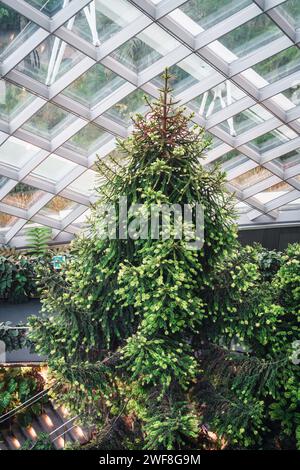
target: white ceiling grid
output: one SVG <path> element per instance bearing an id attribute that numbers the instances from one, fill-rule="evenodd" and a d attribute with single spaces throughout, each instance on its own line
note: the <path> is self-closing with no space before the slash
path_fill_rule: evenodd
<path id="1" fill-rule="evenodd" d="M 300 224 L 300 61 L 292 58 L 289 66 L 287 58 L 300 56 L 300 0 L 219 0 L 220 8 L 203 18 L 198 13 L 208 0 L 33 0 L 1 0 L 0 9 L 13 9 L 20 17 L 21 30 L 12 35 L 8 27 L 0 37 L 0 176 L 0 243 L 22 246 L 26 227 L 30 224 L 51 226 L 54 242 L 68 241 L 81 229 L 90 204 L 95 200 L 93 185 L 95 174 L 93 167 L 97 155 L 104 157 L 114 150 L 117 137 L 125 138 L 132 131 L 129 114 L 140 109 L 140 91 L 156 98 L 160 75 L 167 65 L 184 77 L 174 83 L 175 97 L 195 113 L 195 121 L 204 126 L 213 137 L 213 146 L 206 154 L 205 165 L 221 162 L 228 175 L 228 189 L 236 193 L 240 212 L 239 223 L 242 228 L 272 224 L 283 225 Z M 251 37 L 243 44 L 243 29 L 251 21 L 263 21 L 265 30 L 255 38 Z M 103 83 L 96 91 L 91 84 L 96 64 L 100 64 Z M 19 187 L 32 189 L 25 197 L 14 197 Z M 280 57 L 281 52 L 283 59 L 274 63 L 273 72 L 272 57 Z M 263 67 L 270 57 L 271 65 L 268 70 Z M 142 43 L 144 56 L 137 50 Z M 18 104 L 10 97 L 20 96 Z M 6 111 L 1 113 L 1 103 Z"/>

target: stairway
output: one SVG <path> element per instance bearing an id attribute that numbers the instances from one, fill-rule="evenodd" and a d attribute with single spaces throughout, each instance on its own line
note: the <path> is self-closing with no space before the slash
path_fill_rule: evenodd
<path id="1" fill-rule="evenodd" d="M 0 430 L 0 450 L 17 450 L 21 448 L 25 441 L 30 440 L 33 446 L 40 433 L 47 433 L 52 441 L 54 446 L 57 450 L 65 448 L 66 443 L 76 443 L 85 444 L 89 439 L 89 432 L 74 424 L 76 417 L 72 418 L 64 407 L 55 407 L 53 403 L 50 402 L 44 406 L 44 411 L 41 415 L 34 417 L 31 425 L 26 428 L 14 423 L 9 430 Z"/>

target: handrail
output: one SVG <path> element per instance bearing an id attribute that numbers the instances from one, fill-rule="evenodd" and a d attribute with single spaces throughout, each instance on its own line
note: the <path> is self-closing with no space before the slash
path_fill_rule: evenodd
<path id="1" fill-rule="evenodd" d="M 49 437 L 53 435 L 56 432 L 67 425 L 68 424 L 78 418 L 82 414 L 79 414 L 74 417 L 70 418 L 70 419 L 59 426 L 54 430 L 49 433 Z M 72 428 L 67 429 L 62 433 L 51 440 L 52 444 L 56 439 L 58 439 L 63 436 L 68 432 L 76 426 L 74 425 L 70 427 Z M 30 448 L 31 451 L 35 446 L 37 443 L 37 441 L 33 443 L 33 444 Z"/>
<path id="2" fill-rule="evenodd" d="M 6 329 L 4 330 L 13 329 L 26 329 L 24 330 L 30 329 L 30 327 L 22 326 L 9 326 L 1 327 L 1 323 L 0 326 L 0 330 L 3 329 L 3 330 Z"/>
<path id="3" fill-rule="evenodd" d="M 65 426 L 69 423 L 73 421 L 79 417 L 81 415 L 79 414 L 71 418 L 67 421 L 63 423 L 63 424 L 59 426 L 54 430 L 49 433 L 49 437 L 50 436 Z M 61 436 L 57 436 L 54 440 L 59 437 Z M 66 430 L 65 432 L 67 432 Z"/>
<path id="4" fill-rule="evenodd" d="M 59 384 L 54 384 L 48 388 L 43 390 L 39 392 L 35 395 L 8 412 L 1 416 L 0 417 L 0 424 L 1 424 L 14 416 L 20 411 L 35 403 L 41 398 L 47 394 L 51 389 L 56 387 Z"/>

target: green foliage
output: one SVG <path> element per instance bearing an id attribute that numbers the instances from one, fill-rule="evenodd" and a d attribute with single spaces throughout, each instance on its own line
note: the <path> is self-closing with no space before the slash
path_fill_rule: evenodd
<path id="1" fill-rule="evenodd" d="M 49 250 L 47 246 L 47 227 L 46 230 L 42 230 L 41 234 L 34 234 L 32 239 L 33 241 L 30 251 L 30 253 L 9 248 L 2 248 L 0 251 L 0 299 L 14 303 L 22 302 L 38 296 L 37 273 L 41 266 L 48 267 L 54 278 L 56 273 L 51 264 L 51 259 L 53 255 L 58 255 L 62 254 L 69 258 L 68 247 L 64 246 Z"/>
<path id="2" fill-rule="evenodd" d="M 64 387 L 63 399 L 71 406 L 87 415 L 93 410 L 102 422 L 123 413 L 127 405 L 138 418 L 145 420 L 143 434 L 149 448 L 154 445 L 154 433 L 161 436 L 159 447 L 168 446 L 181 447 L 183 442 L 191 443 L 197 433 L 195 407 L 186 394 L 198 371 L 190 339 L 200 329 L 205 312 L 205 305 L 200 295 L 216 263 L 224 258 L 235 242 L 236 235 L 232 198 L 224 189 L 225 175 L 218 170 L 208 171 L 198 163 L 203 151 L 209 144 L 202 129 L 195 126 L 191 128 L 183 109 L 176 109 L 169 99 L 167 84 L 158 103 L 149 103 L 150 110 L 146 119 L 139 115 L 135 119 L 135 133 L 124 142 L 119 143 L 120 150 L 129 161 L 128 167 L 122 167 L 114 160 L 109 163 L 99 160 L 98 171 L 108 181 L 100 191 L 101 200 L 94 207 L 91 219 L 91 234 L 89 238 L 80 237 L 73 243 L 72 258 L 54 280 L 50 269 L 42 269 L 41 276 L 46 282 L 44 293 L 44 308 L 48 315 L 41 319 L 33 319 L 31 337 L 40 353 L 48 355 L 53 375 Z M 172 237 L 168 240 L 134 239 L 102 240 L 98 239 L 98 230 L 103 220 L 102 201 L 117 205 L 120 195 L 127 195 L 128 204 L 143 203 L 149 207 L 152 203 L 185 204 L 197 202 L 205 207 L 205 244 L 199 252 L 188 250 L 185 240 L 177 240 Z M 166 418 L 172 427 L 171 432 L 161 419 L 159 408 L 170 394 L 175 397 L 171 407 L 166 412 Z M 89 378 L 82 379 L 81 372 L 94 365 L 97 371 L 94 375 L 92 390 Z M 147 408 L 154 390 L 156 395 L 156 407 Z M 174 419 L 178 409 L 182 410 L 180 419 Z M 104 363 L 106 368 L 104 372 L 99 364 Z M 117 354 L 117 362 L 110 362 Z M 82 366 L 72 368 L 71 363 Z"/>
<path id="3" fill-rule="evenodd" d="M 31 255 L 42 256 L 46 255 L 48 248 L 48 244 L 51 238 L 52 230 L 48 227 L 35 227 L 27 229 L 26 234 L 27 241 L 28 251 Z"/>
<path id="4" fill-rule="evenodd" d="M 42 390 L 44 386 L 44 381 L 37 368 L 30 368 L 4 367 L 0 367 L 0 416 L 12 410 Z M 24 426 L 29 425 L 35 415 L 41 412 L 43 400 L 39 400 L 39 402 L 27 408 L 20 410 L 12 419 Z M 8 427 L 10 420 L 1 424 L 1 427 Z"/>
<path id="5" fill-rule="evenodd" d="M 135 127 L 133 135 L 118 145 L 129 165 L 123 167 L 114 158 L 109 162 L 99 159 L 98 174 L 107 181 L 99 190 L 100 199 L 92 209 L 89 236 L 80 236 L 72 244 L 71 255 L 58 274 L 48 265 L 41 266 L 39 275 L 43 289 L 44 318 L 32 319 L 30 336 L 38 352 L 48 356 L 50 374 L 58 385 L 57 398 L 82 416 L 82 420 L 94 423 L 99 434 L 92 445 L 103 447 L 113 427 L 113 447 L 124 448 L 123 432 L 107 423 L 133 423 L 141 430 L 127 446 L 151 449 L 189 449 L 202 447 L 201 423 L 207 423 L 229 447 L 271 447 L 279 440 L 281 446 L 293 447 L 295 430 L 298 420 L 295 407 L 295 387 L 298 371 L 291 360 L 292 344 L 297 335 L 296 316 L 299 300 L 298 247 L 292 247 L 282 256 L 266 252 L 260 247 L 242 249 L 236 241 L 235 215 L 232 198 L 225 190 L 225 176 L 218 168 L 208 169 L 198 163 L 209 143 L 202 128 L 191 127 L 183 109 L 175 107 L 169 96 L 168 76 L 159 101 L 149 104 L 149 113 L 144 117 L 137 115 L 134 120 Z M 170 239 L 152 240 L 148 230 L 146 239 L 136 238 L 110 240 L 99 238 L 99 229 L 105 221 L 102 202 L 116 206 L 116 222 L 119 223 L 118 200 L 123 195 L 127 196 L 128 206 L 141 202 L 148 208 L 153 204 L 186 204 L 201 203 L 204 208 L 204 244 L 200 250 L 189 250 L 185 239 L 177 240 L 172 229 Z"/>
<path id="6" fill-rule="evenodd" d="M 219 293 L 212 306 L 215 315 L 215 333 L 212 329 L 209 337 L 216 342 L 216 331 L 218 331 L 219 343 L 222 352 L 219 357 L 215 350 L 205 359 L 210 374 L 203 380 L 209 380 L 213 386 L 210 394 L 211 406 L 206 409 L 207 417 L 219 434 L 225 435 L 231 444 L 244 447 L 292 447 L 296 445 L 296 437 L 300 422 L 299 403 L 299 383 L 300 375 L 299 366 L 293 360 L 293 349 L 299 342 L 299 326 L 300 244 L 291 245 L 282 256 L 271 253 L 263 257 L 270 269 L 269 276 L 262 261 L 263 250 L 259 247 L 243 249 L 226 264 L 217 276 Z M 243 351 L 233 356 L 229 349 L 233 348 Z M 280 268 L 272 269 L 274 262 Z M 228 289 L 228 284 L 235 289 Z"/>
<path id="7" fill-rule="evenodd" d="M 35 275 L 34 272 L 35 260 L 32 258 L 27 256 L 21 252 L 3 250 L 0 254 L 0 298 L 3 300 L 7 300 L 10 302 L 21 302 L 36 295 Z"/>
<path id="8" fill-rule="evenodd" d="M 271 280 L 277 272 L 282 262 L 282 253 L 274 250 L 269 250 L 264 248 L 258 244 L 254 244 L 254 251 L 256 252 L 260 270 L 262 277 L 263 281 Z"/>
<path id="9" fill-rule="evenodd" d="M 192 409 L 190 404 L 186 402 L 176 401 L 175 400 L 174 405 L 168 396 L 163 402 L 158 404 L 158 407 L 153 414 L 146 418 L 145 423 L 146 442 L 145 449 L 162 449 L 171 450 L 177 447 L 182 448 L 196 446 L 196 442 L 199 432 L 199 422 L 195 410 Z"/>
<path id="10" fill-rule="evenodd" d="M 18 329 L 11 327 L 11 322 L 7 321 L 8 322 L 0 322 L 0 341 L 4 341 L 6 351 L 12 351 L 24 348 L 29 346 L 30 344 L 26 335 L 26 330 L 22 328 L 22 324 L 18 324 Z"/>
<path id="11" fill-rule="evenodd" d="M 32 440 L 26 440 L 23 444 L 20 450 L 56 450 L 54 445 L 51 440 L 49 434 L 45 433 L 41 432 L 43 433 L 38 434 L 38 436 L 34 444 L 33 444 Z"/>

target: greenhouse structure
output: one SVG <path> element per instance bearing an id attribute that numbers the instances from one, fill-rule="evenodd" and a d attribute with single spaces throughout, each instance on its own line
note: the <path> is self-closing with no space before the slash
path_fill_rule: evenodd
<path id="1" fill-rule="evenodd" d="M 21 450 L 33 461 L 31 450 L 54 451 L 70 451 L 95 450 L 106 458 L 99 464 L 128 465 L 110 455 L 169 454 L 168 464 L 198 464 L 197 455 L 228 455 L 226 451 L 300 450 L 300 21 L 300 0 L 0 0 L 0 460 L 10 450 Z"/>

